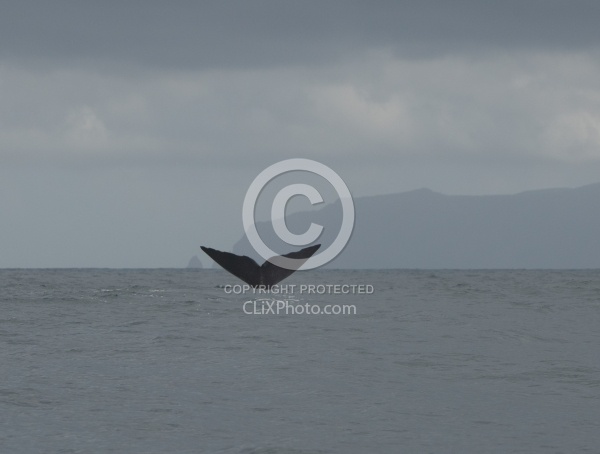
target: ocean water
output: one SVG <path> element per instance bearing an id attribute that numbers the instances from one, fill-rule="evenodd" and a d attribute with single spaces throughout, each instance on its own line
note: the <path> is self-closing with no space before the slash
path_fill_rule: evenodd
<path id="1" fill-rule="evenodd" d="M 376 453 L 600 453 L 600 271 L 309 271 L 289 277 L 287 284 L 372 284 L 373 294 L 277 294 L 274 299 L 313 306 L 355 305 L 355 315 L 272 314 L 256 315 L 244 313 L 244 302 L 270 296 L 226 293 L 227 285 L 237 283 L 232 276 L 217 270 L 0 270 L 0 453 L 237 453 L 241 454 Z"/>

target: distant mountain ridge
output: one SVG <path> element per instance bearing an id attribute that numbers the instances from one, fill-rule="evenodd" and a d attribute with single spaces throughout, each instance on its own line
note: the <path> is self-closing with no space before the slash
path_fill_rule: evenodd
<path id="1" fill-rule="evenodd" d="M 396 194 L 355 198 L 356 220 L 352 237 L 344 250 L 327 268 L 420 268 L 429 269 L 452 268 L 466 269 L 473 268 L 600 268 L 600 183 L 575 188 L 547 189 L 522 192 L 514 195 L 488 195 L 480 196 L 446 195 L 423 189 Z M 333 240 L 341 221 L 341 208 L 338 202 L 309 213 L 303 212 L 290 215 L 286 220 L 289 230 L 301 234 L 312 221 L 325 226 L 324 233 L 318 241 L 323 243 L 322 250 Z M 294 247 L 283 244 L 277 237 L 268 223 L 259 223 L 258 229 L 266 244 L 279 246 L 275 250 L 279 253 L 293 251 Z M 259 258 L 244 236 L 234 247 L 234 252 Z"/>

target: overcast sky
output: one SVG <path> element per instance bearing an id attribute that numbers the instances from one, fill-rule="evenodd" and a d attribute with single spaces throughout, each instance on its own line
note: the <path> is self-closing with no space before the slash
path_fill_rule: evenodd
<path id="1" fill-rule="evenodd" d="M 229 250 L 242 234 L 241 208 L 247 187 L 262 169 L 282 159 L 298 157 L 316 159 L 333 168 L 345 180 L 354 196 L 393 193 L 425 187 L 447 194 L 511 193 L 538 188 L 579 186 L 600 181 L 600 2 L 595 0 L 443 1 L 130 1 L 126 2 L 30 1 L 2 2 L 0 17 L 0 267 L 181 267 L 196 253 L 208 265 L 198 248 L 201 244 Z"/>

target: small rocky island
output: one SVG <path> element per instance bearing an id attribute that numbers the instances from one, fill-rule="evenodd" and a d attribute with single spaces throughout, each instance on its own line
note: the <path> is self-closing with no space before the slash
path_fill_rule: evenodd
<path id="1" fill-rule="evenodd" d="M 203 265 L 198 256 L 194 255 L 189 261 L 187 267 L 185 268 L 203 268 Z"/>

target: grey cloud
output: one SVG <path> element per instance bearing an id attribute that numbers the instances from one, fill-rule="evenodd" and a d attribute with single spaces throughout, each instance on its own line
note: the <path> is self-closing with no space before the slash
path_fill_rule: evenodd
<path id="1" fill-rule="evenodd" d="M 369 160 L 378 157 L 397 162 L 422 156 L 441 156 L 464 159 L 526 160 L 531 158 L 564 162 L 600 160 L 599 65 L 587 56 L 522 54 L 506 58 L 446 58 L 413 61 L 399 60 L 388 54 L 364 54 L 352 61 L 327 68 L 298 69 L 270 68 L 248 71 L 186 72 L 156 72 L 142 76 L 117 74 L 103 76 L 78 70 L 64 70 L 54 76 L 17 69 L 0 69 L 0 77 L 6 92 L 0 110 L 2 155 L 16 160 L 51 159 L 76 162 L 87 161 L 93 166 L 100 162 L 189 163 L 232 163 L 238 165 L 300 155 Z"/>
<path id="2" fill-rule="evenodd" d="M 199 240 L 225 250 L 241 235 L 240 211 L 244 193 L 255 175 L 278 160 L 295 157 L 313 158 L 330 166 L 342 176 L 355 195 L 383 194 L 426 187 L 445 193 L 482 194 L 597 182 L 600 171 L 600 86 L 598 2 L 532 1 L 510 2 L 356 2 L 352 1 L 236 2 L 3 2 L 0 17 L 0 207 L 3 218 L 1 266 L 183 266 L 198 250 Z"/>
<path id="3" fill-rule="evenodd" d="M 318 64 L 346 57 L 362 50 L 386 49 L 402 57 L 433 57 L 445 54 L 483 53 L 495 50 L 534 49 L 568 50 L 597 48 L 600 43 L 597 20 L 600 14 L 600 3 L 592 0 L 567 1 L 547 0 L 484 2 L 474 0 L 449 2 L 444 0 L 406 2 L 390 1 L 278 1 L 225 1 L 121 2 L 31 1 L 4 3 L 0 18 L 0 57 L 51 61 L 75 59 L 83 61 L 92 59 L 171 68 L 220 68 Z"/>

